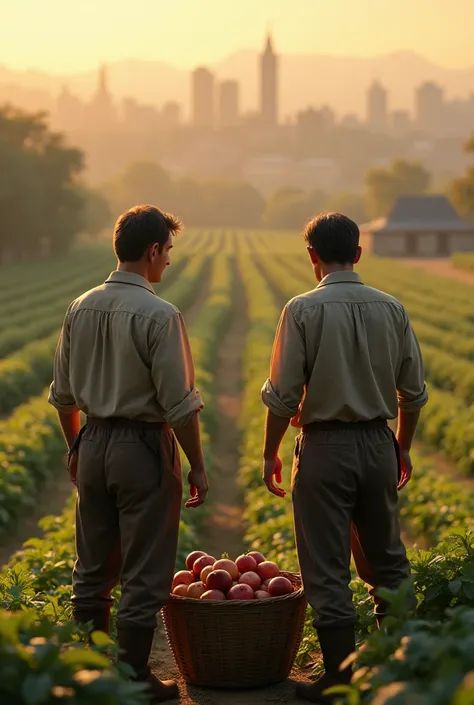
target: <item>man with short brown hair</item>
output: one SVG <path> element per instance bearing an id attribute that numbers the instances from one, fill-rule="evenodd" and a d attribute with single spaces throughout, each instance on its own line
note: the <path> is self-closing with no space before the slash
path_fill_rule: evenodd
<path id="1" fill-rule="evenodd" d="M 273 350 L 270 376 L 261 393 L 268 409 L 264 448 L 264 480 L 271 493 L 282 497 L 285 491 L 274 482 L 281 483 L 281 463 L 277 451 L 290 422 L 303 429 L 296 442 L 292 487 L 297 550 L 306 596 L 316 613 L 315 621 L 326 672 L 319 682 L 297 686 L 297 695 L 313 703 L 332 703 L 331 697 L 323 694 L 328 687 L 351 681 L 350 666 L 340 672 L 339 666 L 355 648 L 354 626 L 356 618 L 349 587 L 351 546 L 359 575 L 374 588 L 383 587 L 394 589 L 410 577 L 410 567 L 400 535 L 397 489 L 401 489 L 411 478 L 410 448 L 422 406 L 428 401 L 419 346 L 403 306 L 391 296 L 365 285 L 353 270 L 361 255 L 358 225 L 339 213 L 322 214 L 309 224 L 303 234 L 319 286 L 289 302 L 281 315 Z M 386 422 L 398 415 L 397 442 Z M 384 614 L 384 603 L 376 596 L 376 615 L 380 624 Z"/>
<path id="2" fill-rule="evenodd" d="M 58 343 L 49 400 L 56 407 L 69 450 L 69 473 L 77 486 L 76 533 L 77 558 L 73 573 L 73 607 L 75 620 L 80 623 L 92 621 L 94 628 L 108 632 L 112 589 L 120 582 L 121 597 L 117 615 L 118 643 L 124 653 L 119 657 L 134 668 L 137 680 L 146 682 L 153 703 L 163 702 L 179 695 L 175 682 L 163 682 L 151 673 L 148 663 L 156 622 L 156 615 L 169 596 L 175 564 L 182 495 L 182 477 L 176 437 L 190 463 L 189 481 L 191 496 L 185 506 L 192 509 L 204 503 L 208 488 L 200 439 L 198 415 L 204 404 L 194 383 L 194 366 L 184 321 L 177 308 L 156 296 L 152 284 L 159 282 L 169 262 L 174 236 L 181 228 L 180 220 L 149 205 L 133 208 L 119 217 L 114 229 L 114 249 L 118 262 L 117 268 L 102 285 L 83 294 L 69 306 Z M 87 424 L 80 429 L 80 411 L 87 415 Z"/>

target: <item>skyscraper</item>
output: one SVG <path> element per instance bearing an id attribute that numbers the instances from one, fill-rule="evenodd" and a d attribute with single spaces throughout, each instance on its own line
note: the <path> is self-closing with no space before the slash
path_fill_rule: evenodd
<path id="1" fill-rule="evenodd" d="M 215 97 L 214 76 L 208 69 L 201 67 L 192 72 L 192 122 L 195 127 L 212 127 L 214 123 Z"/>
<path id="2" fill-rule="evenodd" d="M 416 122 L 419 129 L 430 134 L 438 134 L 442 128 L 445 115 L 445 110 L 444 93 L 442 88 L 433 82 L 426 82 L 417 89 L 415 101 L 416 105 Z"/>
<path id="3" fill-rule="evenodd" d="M 97 89 L 88 107 L 89 117 L 95 128 L 102 129 L 106 129 L 112 125 L 116 120 L 117 116 L 115 108 L 108 84 L 108 74 L 106 65 L 102 65 L 99 70 Z"/>
<path id="4" fill-rule="evenodd" d="M 388 116 L 387 101 L 387 90 L 376 80 L 370 87 L 367 94 L 367 121 L 370 127 L 379 131 L 383 131 L 387 129 Z"/>
<path id="5" fill-rule="evenodd" d="M 222 127 L 229 127 L 234 126 L 237 124 L 239 117 L 239 85 L 237 81 L 231 80 L 226 80 L 221 83 L 219 87 L 219 125 Z"/>
<path id="6" fill-rule="evenodd" d="M 260 58 L 261 82 L 260 111 L 262 122 L 268 126 L 272 126 L 278 124 L 278 58 L 273 49 L 271 34 L 268 34 L 266 46 L 264 52 Z"/>

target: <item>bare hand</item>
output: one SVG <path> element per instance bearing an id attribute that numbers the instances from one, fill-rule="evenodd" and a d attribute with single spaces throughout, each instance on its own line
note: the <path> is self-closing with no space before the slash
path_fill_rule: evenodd
<path id="1" fill-rule="evenodd" d="M 194 469 L 192 467 L 188 474 L 188 481 L 190 488 L 190 499 L 185 504 L 185 508 L 195 508 L 203 504 L 205 501 L 208 490 L 208 482 L 206 473 L 204 469 Z"/>
<path id="2" fill-rule="evenodd" d="M 71 481 L 73 485 L 77 487 L 77 480 L 78 460 L 78 456 L 76 451 L 72 455 L 68 464 L 68 470 Z"/>
<path id="3" fill-rule="evenodd" d="M 398 490 L 401 490 L 410 480 L 412 475 L 413 467 L 409 451 L 400 449 L 401 473 L 400 480 L 398 486 Z"/>
<path id="4" fill-rule="evenodd" d="M 274 459 L 264 461 L 263 479 L 269 491 L 278 497 L 286 497 L 286 491 L 282 488 L 276 486 L 275 482 L 279 484 L 282 482 L 282 462 L 278 456 Z"/>

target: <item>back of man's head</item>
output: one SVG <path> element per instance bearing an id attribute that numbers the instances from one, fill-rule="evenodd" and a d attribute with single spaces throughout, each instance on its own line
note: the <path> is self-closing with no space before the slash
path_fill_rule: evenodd
<path id="1" fill-rule="evenodd" d="M 151 205 L 137 205 L 120 215 L 115 224 L 113 238 L 113 245 L 115 254 L 119 262 L 137 262 L 142 259 L 149 247 L 158 242 L 160 254 L 170 235 L 176 235 L 181 229 L 182 225 L 180 219 Z"/>
<path id="2" fill-rule="evenodd" d="M 360 233 L 357 224 L 346 216 L 333 212 L 320 214 L 310 221 L 303 232 L 303 236 L 308 245 L 318 256 L 321 261 L 326 264 L 337 264 L 344 265 L 353 264 L 357 257 Z"/>

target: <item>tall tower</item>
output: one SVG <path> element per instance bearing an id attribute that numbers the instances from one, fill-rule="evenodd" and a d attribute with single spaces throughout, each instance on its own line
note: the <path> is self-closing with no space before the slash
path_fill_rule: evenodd
<path id="1" fill-rule="evenodd" d="M 116 121 L 116 113 L 111 94 L 109 89 L 107 67 L 102 65 L 99 71 L 97 88 L 95 93 L 89 106 L 89 118 L 94 121 L 94 126 L 102 128 L 106 128 Z"/>
<path id="2" fill-rule="evenodd" d="M 272 38 L 269 32 L 267 36 L 266 48 L 260 58 L 261 85 L 260 106 L 260 111 L 262 122 L 269 126 L 278 124 L 278 58 L 273 49 Z"/>
<path id="3" fill-rule="evenodd" d="M 386 89 L 376 80 L 369 88 L 367 96 L 367 121 L 369 126 L 379 131 L 383 131 L 387 129 L 388 117 L 388 97 Z"/>
<path id="4" fill-rule="evenodd" d="M 214 76 L 207 68 L 201 67 L 195 70 L 192 75 L 192 122 L 195 127 L 211 127 L 214 125 L 215 103 L 215 95 Z"/>

